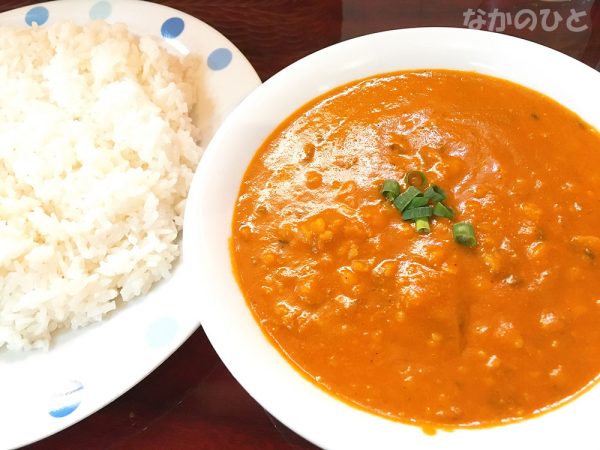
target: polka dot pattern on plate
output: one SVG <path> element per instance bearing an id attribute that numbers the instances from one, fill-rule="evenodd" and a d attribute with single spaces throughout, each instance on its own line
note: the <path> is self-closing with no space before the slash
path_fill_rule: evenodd
<path id="1" fill-rule="evenodd" d="M 45 24 L 49 17 L 49 12 L 47 8 L 42 6 L 36 6 L 27 11 L 25 17 L 25 21 L 27 25 L 31 26 L 35 23 L 39 26 Z"/>
<path id="2" fill-rule="evenodd" d="M 89 12 L 89 16 L 91 20 L 104 20 L 108 18 L 111 14 L 112 10 L 112 6 L 110 2 L 104 0 L 98 2 L 93 5 Z"/>
<path id="3" fill-rule="evenodd" d="M 48 413 L 51 417 L 58 418 L 62 418 L 68 416 L 77 409 L 81 402 L 83 391 L 83 384 L 78 381 L 71 380 L 64 383 L 57 394 L 53 395 L 50 401 L 50 407 Z"/>
<path id="4" fill-rule="evenodd" d="M 217 48 L 210 53 L 208 57 L 207 63 L 209 68 L 216 71 L 221 70 L 227 67 L 231 62 L 233 57 L 232 53 L 229 49 L 225 48 Z"/>
<path id="5" fill-rule="evenodd" d="M 210 53 L 207 59 L 207 64 L 210 69 L 216 71 L 222 70 L 229 66 L 233 58 L 231 50 L 224 48 L 217 48 Z M 179 37 L 183 32 L 185 27 L 185 23 L 183 19 L 179 17 L 170 17 L 162 23 L 160 31 L 162 37 L 166 39 L 173 39 Z M 112 10 L 111 2 L 107 0 L 101 0 L 92 5 L 89 11 L 89 16 L 91 20 L 104 20 L 110 17 Z M 40 6 L 36 6 L 27 11 L 25 18 L 27 25 L 32 26 L 33 24 L 42 25 L 48 21 L 49 15 L 49 11 L 46 7 Z"/>
<path id="6" fill-rule="evenodd" d="M 181 35 L 184 29 L 185 25 L 184 20 L 178 17 L 173 17 L 164 21 L 161 27 L 161 34 L 164 38 L 169 39 L 176 38 Z"/>
<path id="7" fill-rule="evenodd" d="M 173 317 L 164 317 L 159 319 L 158 319 L 151 324 L 146 333 L 146 340 L 149 346 L 155 348 L 161 347 L 169 343 L 176 335 L 178 328 L 178 323 Z"/>

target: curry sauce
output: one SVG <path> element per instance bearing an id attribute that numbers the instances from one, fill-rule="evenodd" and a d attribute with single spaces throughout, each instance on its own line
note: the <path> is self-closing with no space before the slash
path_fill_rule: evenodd
<path id="1" fill-rule="evenodd" d="M 600 134 L 574 114 L 547 97 L 509 82 L 472 73 L 439 70 L 386 74 L 344 85 L 308 103 L 279 126 L 258 150 L 243 179 L 233 218 L 232 257 L 242 291 L 259 324 L 281 352 L 316 384 L 341 399 L 375 413 L 409 423 L 455 426 L 491 425 L 531 416 L 563 401 L 590 385 L 600 373 Z M 383 179 L 400 179 L 410 170 L 423 171 L 431 182 L 444 187 L 458 219 L 474 224 L 478 246 L 466 249 L 453 241 L 451 221 L 433 219 L 430 234 L 420 235 L 379 192 Z"/>

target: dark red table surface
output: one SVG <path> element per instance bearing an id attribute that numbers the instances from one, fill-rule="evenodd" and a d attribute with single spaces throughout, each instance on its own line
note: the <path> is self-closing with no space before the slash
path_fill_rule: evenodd
<path id="1" fill-rule="evenodd" d="M 523 37 L 563 51 L 600 71 L 600 0 L 543 1 L 491 0 L 170 0 L 163 3 L 192 15 L 216 28 L 236 45 L 247 57 L 263 81 L 294 61 L 319 49 L 353 37 L 389 29 L 428 26 L 476 27 Z M 93 415 L 68 429 L 29 447 L 35 449 L 242 449 L 311 449 L 315 447 L 288 429 L 271 416 L 247 394 L 231 375 L 215 353 L 202 329 L 198 329 L 180 349 L 150 375 L 127 393 Z M 31 1 L 2 1 L 0 11 L 35 3 Z M 510 12 L 512 25 L 502 24 L 502 17 L 507 18 Z"/>

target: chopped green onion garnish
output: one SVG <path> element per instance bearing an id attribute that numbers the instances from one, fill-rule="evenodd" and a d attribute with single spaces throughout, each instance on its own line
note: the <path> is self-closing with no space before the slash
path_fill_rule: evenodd
<path id="1" fill-rule="evenodd" d="M 412 220 L 422 218 L 426 218 L 432 216 L 433 212 L 433 208 L 428 206 L 424 207 L 419 207 L 411 209 L 408 209 L 403 212 L 402 217 L 405 220 Z"/>
<path id="2" fill-rule="evenodd" d="M 446 194 L 439 186 L 435 185 L 431 185 L 430 187 L 426 189 L 423 195 L 424 197 L 429 199 L 433 202 L 440 202 L 446 200 L 447 197 Z"/>
<path id="3" fill-rule="evenodd" d="M 427 179 L 424 173 L 420 171 L 409 171 L 405 176 L 404 181 L 407 186 L 414 186 L 419 188 L 423 188 L 427 183 Z M 415 179 L 418 179 L 417 183 L 415 183 Z"/>
<path id="4" fill-rule="evenodd" d="M 453 211 L 442 203 L 438 202 L 433 208 L 433 215 L 450 219 L 454 219 L 455 215 Z"/>
<path id="5" fill-rule="evenodd" d="M 396 209 L 402 214 L 402 218 L 407 221 L 414 221 L 416 230 L 420 234 L 426 234 L 430 232 L 430 217 L 435 216 L 453 220 L 455 216 L 454 211 L 443 203 L 447 198 L 446 192 L 438 186 L 432 183 L 424 192 L 420 191 L 427 186 L 428 182 L 424 173 L 420 171 L 408 171 L 403 179 L 408 189 L 401 193 L 401 184 L 397 180 L 385 179 L 381 188 L 381 193 L 387 200 L 391 201 Z M 467 222 L 461 222 L 453 225 L 453 233 L 454 239 L 458 244 L 469 247 L 475 247 L 477 242 L 473 225 Z"/>
<path id="6" fill-rule="evenodd" d="M 417 195 L 421 194 L 420 190 L 413 186 L 409 186 L 407 190 L 396 197 L 393 203 L 396 208 L 401 212 L 405 210 L 408 205 Z"/>
<path id="7" fill-rule="evenodd" d="M 467 222 L 461 222 L 453 225 L 453 230 L 454 240 L 458 243 L 465 246 L 470 247 L 475 247 L 477 243 L 473 226 Z"/>
<path id="8" fill-rule="evenodd" d="M 430 231 L 430 226 L 429 219 L 427 218 L 419 218 L 415 220 L 415 225 L 416 231 L 420 234 L 428 234 Z"/>
<path id="9" fill-rule="evenodd" d="M 401 188 L 399 183 L 394 180 L 386 179 L 383 183 L 381 190 L 381 192 L 386 199 L 393 201 L 400 193 Z"/>
<path id="10" fill-rule="evenodd" d="M 406 209 L 411 209 L 428 205 L 429 201 L 430 200 L 426 198 L 421 196 L 418 196 L 412 199 Z"/>

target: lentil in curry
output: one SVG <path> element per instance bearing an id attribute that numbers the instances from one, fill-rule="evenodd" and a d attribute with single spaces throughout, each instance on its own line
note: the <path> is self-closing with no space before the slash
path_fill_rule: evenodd
<path id="1" fill-rule="evenodd" d="M 489 425 L 531 416 L 576 394 L 595 380 L 600 371 L 600 134 L 571 112 L 545 96 L 509 82 L 472 73 L 436 70 L 386 74 L 344 85 L 308 103 L 279 126 L 257 152 L 244 177 L 233 219 L 232 256 L 241 289 L 261 327 L 283 354 L 320 387 L 356 406 L 403 422 L 449 426 Z M 400 180 L 411 170 L 423 171 L 429 181 L 443 187 L 458 220 L 472 223 L 478 235 L 474 249 L 455 244 L 450 220 L 433 217 L 429 234 L 420 235 L 382 195 L 381 186 L 385 179 Z"/>

